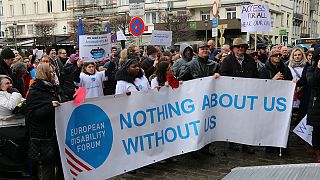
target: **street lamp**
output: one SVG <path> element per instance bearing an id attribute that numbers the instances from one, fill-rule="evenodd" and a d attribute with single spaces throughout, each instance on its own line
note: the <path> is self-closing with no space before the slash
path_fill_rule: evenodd
<path id="1" fill-rule="evenodd" d="M 16 51 L 17 49 L 17 40 L 16 36 L 17 24 L 16 22 L 13 22 L 13 33 L 15 48 Z"/>
<path id="2" fill-rule="evenodd" d="M 206 33 L 205 40 L 207 43 L 207 31 L 208 23 L 208 19 L 205 19 L 204 24 L 206 29 Z"/>

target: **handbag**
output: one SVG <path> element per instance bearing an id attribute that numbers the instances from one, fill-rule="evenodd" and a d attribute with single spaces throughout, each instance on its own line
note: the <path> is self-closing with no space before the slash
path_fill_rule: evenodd
<path id="1" fill-rule="evenodd" d="M 29 147 L 28 154 L 29 158 L 38 161 L 44 161 L 52 159 L 55 155 L 56 149 L 56 140 L 53 138 L 49 139 L 45 139 L 31 138 L 29 142 Z"/>

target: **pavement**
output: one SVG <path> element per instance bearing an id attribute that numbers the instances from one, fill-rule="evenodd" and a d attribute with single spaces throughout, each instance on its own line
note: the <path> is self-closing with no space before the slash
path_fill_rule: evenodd
<path id="1" fill-rule="evenodd" d="M 249 154 L 241 151 L 234 151 L 228 148 L 228 144 L 223 142 L 216 142 L 216 155 L 214 156 L 208 154 L 203 151 L 197 151 L 197 157 L 194 157 L 194 153 L 190 153 L 174 157 L 177 161 L 175 162 L 171 160 L 166 160 L 166 163 L 160 162 L 138 169 L 137 169 L 135 174 L 126 173 L 112 178 L 113 180 L 124 179 L 132 180 L 149 179 L 155 180 L 176 179 L 180 180 L 189 179 L 195 179 L 199 180 L 204 179 L 216 180 L 221 179 L 229 173 L 234 167 L 258 166 L 271 165 L 290 164 L 311 163 L 315 163 L 315 156 L 307 154 L 306 149 L 306 144 L 297 136 L 292 132 L 290 132 L 287 151 L 286 149 L 280 158 L 279 153 L 266 153 L 264 147 L 255 147 L 255 154 Z"/>

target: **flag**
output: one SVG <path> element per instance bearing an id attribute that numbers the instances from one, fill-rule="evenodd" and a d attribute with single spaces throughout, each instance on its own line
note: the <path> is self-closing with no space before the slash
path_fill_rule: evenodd
<path id="1" fill-rule="evenodd" d="M 81 17 L 79 17 L 78 24 L 77 38 L 78 46 L 79 44 L 79 37 L 80 35 L 84 35 L 83 26 L 83 25 Z"/>

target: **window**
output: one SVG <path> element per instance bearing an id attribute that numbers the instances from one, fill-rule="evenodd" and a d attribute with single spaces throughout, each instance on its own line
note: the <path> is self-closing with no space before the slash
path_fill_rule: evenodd
<path id="1" fill-rule="evenodd" d="M 286 24 L 288 28 L 289 26 L 289 20 L 290 16 L 291 15 L 287 14 Z"/>
<path id="2" fill-rule="evenodd" d="M 236 8 L 234 7 L 232 8 L 226 8 L 226 11 L 227 19 L 236 19 Z"/>
<path id="3" fill-rule="evenodd" d="M 14 6 L 12 5 L 10 5 L 10 16 L 13 17 L 14 15 Z"/>
<path id="4" fill-rule="evenodd" d="M 202 21 L 207 20 L 211 19 L 210 18 L 210 10 L 206 10 L 208 11 L 201 11 L 200 16 L 201 14 L 201 19 Z"/>
<path id="5" fill-rule="evenodd" d="M 18 25 L 17 28 L 17 35 L 25 35 L 25 26 L 23 25 Z"/>
<path id="6" fill-rule="evenodd" d="M 0 16 L 3 16 L 3 7 L 0 7 Z"/>
<path id="7" fill-rule="evenodd" d="M 129 0 L 118 0 L 119 4 L 119 6 L 129 5 Z"/>
<path id="8" fill-rule="evenodd" d="M 47 0 L 47 6 L 49 14 L 51 11 L 52 13 L 52 0 Z"/>
<path id="9" fill-rule="evenodd" d="M 152 17 L 151 13 L 146 13 L 146 24 L 151 24 L 151 15 Z"/>
<path id="10" fill-rule="evenodd" d="M 32 35 L 33 33 L 33 25 L 27 25 L 27 30 L 29 35 Z"/>
<path id="11" fill-rule="evenodd" d="M 62 11 L 67 11 L 67 5 L 66 0 L 62 0 Z"/>
<path id="12" fill-rule="evenodd" d="M 156 17 L 157 17 L 155 12 L 154 12 L 150 15 L 152 15 L 151 19 L 152 17 L 152 23 L 155 24 L 156 22 Z"/>
<path id="13" fill-rule="evenodd" d="M 38 14 L 38 2 L 34 2 L 34 13 L 37 14 Z"/>
<path id="14" fill-rule="evenodd" d="M 22 4 L 22 15 L 26 15 L 26 4 Z"/>

